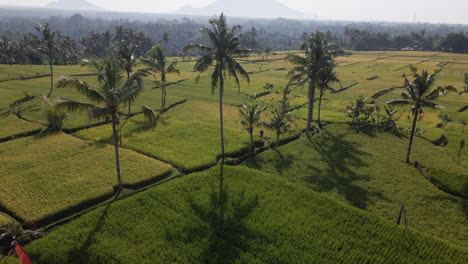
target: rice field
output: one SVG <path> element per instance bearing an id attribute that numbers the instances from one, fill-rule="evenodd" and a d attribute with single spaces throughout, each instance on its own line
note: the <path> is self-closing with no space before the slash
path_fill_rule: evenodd
<path id="1" fill-rule="evenodd" d="M 199 81 L 194 81 L 198 74 L 192 71 L 194 62 L 179 62 L 181 74 L 169 76 L 167 105 L 187 100 L 161 115 L 155 128 L 150 127 L 140 113 L 123 122 L 121 157 L 124 186 L 137 189 L 159 181 L 178 169 L 183 173 L 181 177 L 85 214 L 27 246 L 36 263 L 363 263 L 388 263 L 389 258 L 396 263 L 465 263 L 468 257 L 467 242 L 468 148 L 459 149 L 461 139 L 468 142 L 467 114 L 457 111 L 468 102 L 468 94 L 448 94 L 437 101 L 444 109 L 427 111 L 417 127 L 423 132 L 416 142 L 412 158 L 427 167 L 428 179 L 403 162 L 408 139 L 383 133 L 358 134 L 347 126 L 346 107 L 359 96 L 370 97 L 379 91 L 403 85 L 403 74 L 410 74 L 410 65 L 431 71 L 441 68 L 436 86 L 452 85 L 461 91 L 463 87 L 463 74 L 468 71 L 468 55 L 431 52 L 353 52 L 351 56 L 336 58 L 338 76 L 342 84 L 334 84 L 335 90 L 358 83 L 342 93 L 327 93 L 323 101 L 322 120 L 331 123 L 324 133 L 309 140 L 301 138 L 274 150 L 268 150 L 246 161 L 241 166 L 227 167 L 230 207 L 227 213 L 231 226 L 220 231 L 212 221 L 210 198 L 217 186 L 217 165 L 220 154 L 218 89 L 211 90 L 210 73 L 202 74 Z M 49 91 L 48 66 L 0 65 L 0 143 L 0 223 L 1 227 L 11 217 L 24 224 L 35 222 L 46 224 L 95 205 L 113 194 L 116 183 L 114 151 L 110 138 L 112 131 L 109 124 L 91 127 L 96 121 L 90 120 L 87 113 L 69 113 L 63 128 L 67 133 L 45 134 L 44 106 L 41 97 Z M 224 109 L 226 152 L 230 159 L 245 157 L 250 138 L 241 125 L 239 106 L 248 102 L 249 97 L 263 93 L 266 82 L 277 87 L 269 94 L 256 98 L 257 102 L 272 107 L 281 97 L 275 92 L 289 83 L 286 75 L 291 65 L 285 61 L 286 54 L 279 52 L 265 59 L 261 57 L 241 58 L 242 64 L 250 75 L 250 81 L 241 80 L 240 89 L 231 78 L 225 82 Z M 307 115 L 307 87 L 293 87 L 294 130 L 281 139 L 296 138 L 304 128 Z M 160 110 L 160 89 L 153 88 L 156 75 L 145 79 L 145 89 L 131 108 L 136 115 L 144 105 Z M 56 75 L 74 76 L 95 87 L 98 83 L 88 68 L 77 66 L 55 66 Z M 76 90 L 54 89 L 53 97 L 87 102 Z M 266 128 L 263 139 L 258 128 L 254 133 L 257 147 L 274 143 L 274 133 Z M 409 230 L 396 226 L 395 221 L 402 204 L 406 206 Z M 396 115 L 398 125 L 410 127 L 409 110 L 401 107 Z M 391 99 L 399 98 L 401 91 L 397 90 L 378 99 L 380 105 Z M 445 148 L 431 144 L 443 135 L 449 140 Z M 27 96 L 32 98 L 12 107 L 13 103 Z M 262 122 L 270 118 L 265 112 Z"/>
<path id="2" fill-rule="evenodd" d="M 359 210 L 277 177 L 246 168 L 229 166 L 224 169 L 228 200 L 225 207 L 225 225 L 218 225 L 217 218 L 210 201 L 214 190 L 213 182 L 219 172 L 219 167 L 184 177 L 126 199 L 101 208 L 55 230 L 43 238 L 25 247 L 37 263 L 258 263 L 388 263 L 389 259 L 397 263 L 463 263 L 468 257 L 468 250 L 450 245 L 439 240 L 411 229 L 407 230 L 364 211 Z"/>
<path id="3" fill-rule="evenodd" d="M 53 135 L 41 135 L 0 143 L 0 182 L 0 207 L 6 209 L 24 223 L 40 222 L 49 219 L 69 209 L 97 199 L 101 199 L 114 193 L 114 186 L 118 185 L 115 170 L 114 149 L 109 145 L 103 145 L 77 139 L 72 136 L 60 133 Z M 121 152 L 122 174 L 124 185 L 130 185 L 140 183 L 169 174 L 173 170 L 171 166 L 161 162 L 124 149 Z"/>

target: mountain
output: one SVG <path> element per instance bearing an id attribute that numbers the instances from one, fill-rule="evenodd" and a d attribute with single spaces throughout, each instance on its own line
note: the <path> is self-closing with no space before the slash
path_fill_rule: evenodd
<path id="1" fill-rule="evenodd" d="M 219 15 L 222 11 L 227 15 L 238 17 L 276 18 L 280 17 L 287 18 L 307 18 L 307 15 L 299 11 L 290 8 L 275 0 L 239 0 L 235 1 L 229 0 L 217 0 L 217 1 L 203 8 L 195 8 L 189 5 L 182 8 L 176 12 L 177 14 L 210 16 L 215 15 Z"/>
<path id="2" fill-rule="evenodd" d="M 103 11 L 104 9 L 95 5 L 92 4 L 85 0 L 59 0 L 51 3 L 46 6 L 48 8 L 60 9 L 69 10 L 76 10 L 97 11 Z"/>

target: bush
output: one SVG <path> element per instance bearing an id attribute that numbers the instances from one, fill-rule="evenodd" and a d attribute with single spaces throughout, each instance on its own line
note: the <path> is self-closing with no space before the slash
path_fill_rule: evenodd
<path id="1" fill-rule="evenodd" d="M 48 105 L 44 107 L 44 114 L 48 130 L 56 132 L 57 131 L 61 131 L 63 126 L 64 121 L 67 117 L 67 113 L 59 111 L 53 106 Z"/>

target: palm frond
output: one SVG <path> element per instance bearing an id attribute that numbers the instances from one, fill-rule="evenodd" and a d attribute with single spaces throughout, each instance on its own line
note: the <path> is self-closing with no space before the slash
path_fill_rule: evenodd
<path id="1" fill-rule="evenodd" d="M 198 59 L 194 66 L 194 71 L 198 72 L 202 72 L 206 71 L 209 67 L 213 65 L 213 56 L 212 58 L 211 54 L 206 54 Z"/>
<path id="2" fill-rule="evenodd" d="M 73 78 L 66 77 L 64 76 L 60 76 L 58 82 L 57 87 L 60 88 L 73 88 L 88 98 L 92 101 L 98 103 L 100 103 L 104 101 L 104 97 L 96 90 L 86 83 Z"/>
<path id="3" fill-rule="evenodd" d="M 214 92 L 217 86 L 218 86 L 218 82 L 220 78 L 222 75 L 221 65 L 217 65 L 214 70 L 211 77 L 211 82 L 212 94 L 214 94 Z"/>
<path id="4" fill-rule="evenodd" d="M 145 117 L 149 122 L 153 128 L 156 127 L 158 119 L 158 115 L 155 113 L 153 109 L 147 106 L 142 106 L 142 111 Z"/>
<path id="5" fill-rule="evenodd" d="M 426 101 L 421 103 L 421 107 L 426 107 L 434 109 L 443 109 L 444 107 L 435 103 Z"/>
<path id="6" fill-rule="evenodd" d="M 237 73 L 241 75 L 242 77 L 246 79 L 248 83 L 250 83 L 250 79 L 249 75 L 244 69 L 236 60 L 231 57 L 226 57 L 226 58 L 228 70 L 231 74 L 231 75 L 235 77 L 237 85 L 240 87 L 240 83 L 238 77 L 237 78 Z"/>
<path id="7" fill-rule="evenodd" d="M 90 119 L 107 121 L 110 120 L 111 116 L 107 108 L 103 108 L 95 106 L 95 107 L 91 109 L 89 113 L 89 117 Z"/>
<path id="8" fill-rule="evenodd" d="M 95 108 L 96 106 L 92 104 L 78 102 L 76 101 L 61 101 L 57 103 L 56 102 L 55 106 L 58 111 L 62 111 L 64 110 L 72 112 L 81 111 L 89 111 Z"/>
<path id="9" fill-rule="evenodd" d="M 174 60 L 167 68 L 166 72 L 169 73 L 175 73 L 179 75 L 180 75 L 180 72 L 177 68 L 176 70 L 176 65 L 177 67 L 178 61 L 176 60 Z"/>
<path id="10" fill-rule="evenodd" d="M 193 51 L 200 51 L 205 54 L 208 53 L 209 53 L 213 50 L 211 49 L 213 48 L 198 44 L 188 44 L 190 45 L 186 45 L 183 49 L 183 52 L 186 53 Z"/>
<path id="11" fill-rule="evenodd" d="M 122 88 L 120 95 L 120 100 L 124 102 L 133 102 L 136 98 L 143 90 L 144 85 L 143 84 L 143 78 L 144 74 L 135 71 L 125 83 L 123 87 Z"/>
<path id="12" fill-rule="evenodd" d="M 293 64 L 301 66 L 306 66 L 307 64 L 307 59 L 298 55 L 292 54 L 290 56 L 289 54 L 286 58 L 287 61 Z"/>
<path id="13" fill-rule="evenodd" d="M 458 91 L 455 87 L 448 85 L 450 86 L 443 87 L 444 91 L 449 92 L 453 92 L 457 93 Z"/>
<path id="14" fill-rule="evenodd" d="M 407 100 L 401 99 L 396 99 L 388 101 L 387 100 L 386 104 L 391 105 L 411 105 L 411 102 Z"/>

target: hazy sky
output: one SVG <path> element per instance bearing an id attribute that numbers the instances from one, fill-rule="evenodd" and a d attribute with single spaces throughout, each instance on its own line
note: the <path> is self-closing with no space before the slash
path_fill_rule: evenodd
<path id="1" fill-rule="evenodd" d="M 362 20 L 407 21 L 412 22 L 415 16 L 417 21 L 423 22 L 444 23 L 461 23 L 468 24 L 468 0 L 355 0 L 278 0 L 282 3 L 292 8 L 300 10 L 305 13 L 310 14 L 311 18 L 315 17 L 315 13 L 321 19 L 348 20 Z M 94 4 L 109 9 L 117 11 L 160 13 L 172 12 L 185 5 L 191 5 L 195 7 L 200 7 L 215 1 L 213 0 L 130 0 L 88 0 Z M 0 5 L 21 5 L 42 6 L 54 0 L 0 0 Z"/>

